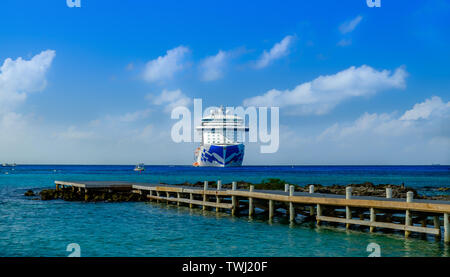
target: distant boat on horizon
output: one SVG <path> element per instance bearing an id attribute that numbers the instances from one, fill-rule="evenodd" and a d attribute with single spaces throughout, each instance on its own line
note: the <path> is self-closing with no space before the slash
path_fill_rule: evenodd
<path id="1" fill-rule="evenodd" d="M 9 164 L 7 163 L 2 163 L 2 167 L 15 167 L 18 165 L 15 163 Z"/>
<path id="2" fill-rule="evenodd" d="M 139 172 L 144 171 L 145 169 L 144 164 L 142 163 L 140 163 L 136 165 L 134 169 L 134 171 Z"/>

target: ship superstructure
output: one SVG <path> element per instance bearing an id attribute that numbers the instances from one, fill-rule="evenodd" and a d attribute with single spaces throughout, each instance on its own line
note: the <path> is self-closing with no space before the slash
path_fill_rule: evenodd
<path id="1" fill-rule="evenodd" d="M 201 125 L 196 127 L 197 131 L 201 132 L 202 141 L 200 147 L 196 148 L 194 166 L 214 166 L 218 167 L 241 166 L 243 161 L 245 148 L 243 143 L 245 138 L 245 132 L 249 131 L 249 127 L 245 127 L 243 119 L 235 115 L 226 113 L 222 106 L 218 109 L 212 110 L 210 115 L 203 117 L 201 121 Z"/>

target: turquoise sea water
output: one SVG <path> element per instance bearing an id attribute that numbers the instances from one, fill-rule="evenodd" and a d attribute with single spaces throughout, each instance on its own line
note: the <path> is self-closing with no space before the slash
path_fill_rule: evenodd
<path id="1" fill-rule="evenodd" d="M 440 242 L 435 242 L 433 238 L 416 235 L 406 241 L 401 233 L 384 234 L 378 233 L 372 234 L 355 230 L 347 231 L 343 228 L 317 227 L 308 223 L 288 224 L 286 219 L 280 218 L 270 224 L 263 218 L 232 217 L 225 213 L 219 213 L 153 203 L 96 203 L 66 202 L 61 200 L 47 201 L 31 200 L 22 194 L 30 188 L 36 191 L 46 188 L 53 188 L 54 180 L 110 180 L 177 183 L 221 179 L 225 182 L 236 180 L 259 182 L 265 178 L 280 178 L 292 183 L 301 184 L 320 183 L 324 185 L 358 183 L 365 182 L 402 184 L 413 187 L 424 193 L 433 194 L 436 187 L 450 187 L 450 166 L 328 166 L 212 168 L 195 168 L 188 166 L 147 166 L 144 174 L 132 172 L 133 166 L 28 166 L 10 168 L 0 168 L 0 256 L 67 256 L 66 246 L 72 242 L 81 246 L 81 256 L 316 256 L 368 256 L 367 245 L 373 242 L 380 245 L 382 256 L 450 256 L 449 247 Z"/>

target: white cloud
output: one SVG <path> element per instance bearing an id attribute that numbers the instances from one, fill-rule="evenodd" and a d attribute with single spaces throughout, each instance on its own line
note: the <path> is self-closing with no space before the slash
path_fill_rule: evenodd
<path id="1" fill-rule="evenodd" d="M 192 100 L 188 97 L 179 89 L 170 91 L 165 89 L 166 90 L 163 90 L 161 94 L 157 96 L 149 95 L 146 97 L 151 100 L 152 100 L 153 104 L 163 106 L 165 106 L 164 111 L 169 112 L 171 112 L 175 107 L 182 106 L 188 106 L 191 104 Z"/>
<path id="2" fill-rule="evenodd" d="M 29 60 L 25 60 L 20 57 L 14 60 L 8 57 L 0 68 L 0 113 L 10 111 L 18 104 L 26 99 L 27 94 L 43 90 L 47 85 L 46 74 L 55 56 L 55 50 L 46 50 L 36 55 Z"/>
<path id="3" fill-rule="evenodd" d="M 80 140 L 89 139 L 94 137 L 94 132 L 89 131 L 85 131 L 79 130 L 74 126 L 70 126 L 64 131 L 56 135 L 59 139 L 72 140 Z"/>
<path id="4" fill-rule="evenodd" d="M 359 24 L 363 18 L 362 16 L 358 16 L 353 19 L 349 21 L 345 22 L 339 26 L 339 29 L 342 34 L 344 34 L 352 32 Z"/>
<path id="5" fill-rule="evenodd" d="M 259 60 L 258 60 L 256 64 L 256 68 L 262 68 L 266 67 L 273 62 L 273 61 L 285 56 L 289 53 L 289 49 L 292 44 L 294 40 L 294 38 L 295 37 L 287 35 L 281 42 L 276 43 L 270 50 L 269 52 L 265 51 L 263 53 Z"/>
<path id="6" fill-rule="evenodd" d="M 384 113 L 380 114 L 374 113 L 367 113 L 367 112 L 350 124 L 341 124 L 337 123 L 328 128 L 317 137 L 321 140 L 326 139 L 338 140 L 358 136 L 363 134 L 370 133 L 373 135 L 387 135 L 392 136 L 404 134 L 404 132 L 412 125 L 407 122 L 400 121 L 391 114 Z"/>
<path id="7" fill-rule="evenodd" d="M 188 52 L 189 54 L 189 48 L 182 46 L 180 46 L 173 49 L 167 51 L 166 54 L 148 62 L 145 67 L 143 75 L 144 79 L 149 82 L 153 82 L 162 80 L 172 78 L 175 73 L 181 70 L 185 67 L 185 59 Z"/>
<path id="8" fill-rule="evenodd" d="M 216 55 L 205 58 L 202 62 L 200 66 L 202 71 L 201 76 L 202 80 L 207 81 L 213 81 L 222 78 L 224 73 L 223 71 L 227 64 L 228 59 L 230 58 L 230 54 L 227 52 L 220 50 Z"/>
<path id="9" fill-rule="evenodd" d="M 435 96 L 422 102 L 414 105 L 413 109 L 407 111 L 400 117 L 395 116 L 395 113 L 391 114 L 384 113 L 380 114 L 376 113 L 365 113 L 351 124 L 347 124 L 341 125 L 337 123 L 325 130 L 318 138 L 322 139 L 327 137 L 336 139 L 352 137 L 369 133 L 372 135 L 386 137 L 412 135 L 414 132 L 414 135 L 437 137 L 445 137 L 450 138 L 450 133 L 447 134 L 445 129 L 441 128 L 450 117 L 450 102 L 444 103 L 440 97 Z M 423 119 L 420 121 L 417 119 Z"/>
<path id="10" fill-rule="evenodd" d="M 394 73 L 388 70 L 378 71 L 367 65 L 357 67 L 351 67 L 332 75 L 320 76 L 312 81 L 303 83 L 299 85 L 292 90 L 286 90 L 282 91 L 273 89 L 262 95 L 249 98 L 244 100 L 244 105 L 249 106 L 268 106 L 291 107 L 295 108 L 296 112 L 302 114 L 323 114 L 327 113 L 344 100 L 354 97 L 358 97 L 372 95 L 381 91 L 392 89 L 402 89 L 406 86 L 405 81 L 407 74 L 403 67 L 397 68 Z"/>
<path id="11" fill-rule="evenodd" d="M 428 119 L 434 115 L 441 116 L 448 113 L 450 109 L 450 102 L 444 103 L 440 97 L 435 96 L 430 99 L 428 99 L 424 102 L 413 105 L 415 106 L 410 110 L 406 111 L 400 120 L 411 120 Z"/>

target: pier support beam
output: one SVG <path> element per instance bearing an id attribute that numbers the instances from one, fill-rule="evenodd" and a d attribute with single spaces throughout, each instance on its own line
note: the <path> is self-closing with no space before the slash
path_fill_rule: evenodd
<path id="1" fill-rule="evenodd" d="M 434 216 L 433 218 L 434 228 L 439 230 L 439 232 L 436 236 L 436 239 L 441 239 L 441 232 L 440 221 L 439 216 Z"/>
<path id="2" fill-rule="evenodd" d="M 236 196 L 233 195 L 232 198 L 232 207 L 231 214 L 234 216 L 236 212 L 237 208 L 237 201 Z M 237 182 L 233 181 L 232 184 L 232 189 L 234 192 L 237 188 Z"/>
<path id="3" fill-rule="evenodd" d="M 312 194 L 314 193 L 314 185 L 310 185 L 309 188 L 309 193 Z M 310 216 L 314 216 L 314 206 L 310 206 Z"/>
<path id="4" fill-rule="evenodd" d="M 406 210 L 405 219 L 405 225 L 408 226 L 412 226 L 412 217 L 411 212 L 410 210 Z M 413 202 L 413 195 L 414 195 L 412 191 L 408 191 L 407 194 L 407 202 L 409 203 Z M 409 237 L 411 232 L 406 230 L 405 231 L 405 238 L 407 238 Z"/>
<path id="5" fill-rule="evenodd" d="M 450 214 L 446 213 L 444 215 L 444 242 L 448 244 L 450 244 L 450 230 L 449 215 Z"/>
<path id="6" fill-rule="evenodd" d="M 88 189 L 85 189 L 85 201 L 88 201 L 89 197 L 88 193 Z"/>
<path id="7" fill-rule="evenodd" d="M 158 191 L 156 191 L 156 196 L 159 197 L 160 197 L 160 192 Z M 157 203 L 160 203 L 160 201 L 161 200 L 157 199 Z"/>
<path id="8" fill-rule="evenodd" d="M 254 213 L 254 209 L 253 198 L 251 197 L 249 197 L 249 217 L 252 217 Z M 254 190 L 254 185 L 251 185 L 250 188 L 250 192 L 253 192 Z"/>
<path id="9" fill-rule="evenodd" d="M 222 182 L 223 181 L 219 180 L 217 182 L 217 191 L 220 191 L 222 187 Z M 218 204 L 220 203 L 220 199 L 219 195 L 216 195 L 216 203 Z M 220 210 L 220 208 L 218 207 L 216 207 L 216 212 L 219 212 Z"/>
<path id="10" fill-rule="evenodd" d="M 285 189 L 284 190 L 285 192 L 289 192 L 289 184 L 285 184 Z"/>
<path id="11" fill-rule="evenodd" d="M 273 218 L 274 214 L 274 202 L 273 200 L 269 200 L 269 221 L 271 222 Z"/>
<path id="12" fill-rule="evenodd" d="M 350 187 L 346 187 L 346 199 L 351 199 L 352 192 L 352 188 Z M 346 219 L 352 219 L 352 214 L 349 206 L 346 206 Z M 350 225 L 349 223 L 346 223 L 346 229 L 349 229 Z"/>
<path id="13" fill-rule="evenodd" d="M 296 216 L 294 207 L 293 202 L 289 202 L 289 219 L 291 223 L 295 222 L 295 216 Z M 292 185 L 290 185 L 289 190 L 289 196 L 293 196 L 294 192 L 294 186 Z"/>
<path id="14" fill-rule="evenodd" d="M 180 194 L 181 193 L 177 192 L 177 206 L 180 206 L 180 200 L 181 196 L 180 198 Z"/>
<path id="15" fill-rule="evenodd" d="M 189 208 L 192 209 L 193 207 L 192 201 L 194 200 L 193 195 L 193 193 L 190 193 L 190 198 L 191 202 L 189 204 Z"/>
<path id="16" fill-rule="evenodd" d="M 376 217 L 375 210 L 374 208 L 370 208 L 370 222 L 372 223 L 376 221 Z M 374 232 L 375 228 L 376 227 L 370 226 L 370 228 L 369 228 L 371 233 Z"/>
<path id="17" fill-rule="evenodd" d="M 148 190 L 150 191 L 148 192 L 150 197 L 148 199 L 150 203 L 152 200 L 151 196 L 153 196 L 153 191 L 152 190 Z"/>
<path id="18" fill-rule="evenodd" d="M 318 226 L 320 225 L 320 221 L 319 217 L 322 216 L 322 208 L 320 204 L 317 204 L 316 211 L 317 211 L 316 220 Z"/>
<path id="19" fill-rule="evenodd" d="M 206 192 L 208 189 L 208 181 L 204 181 L 204 190 L 203 199 L 203 203 L 207 202 L 207 196 Z M 202 210 L 206 210 L 207 206 L 206 208 L 206 205 L 203 205 L 202 208 Z"/>

